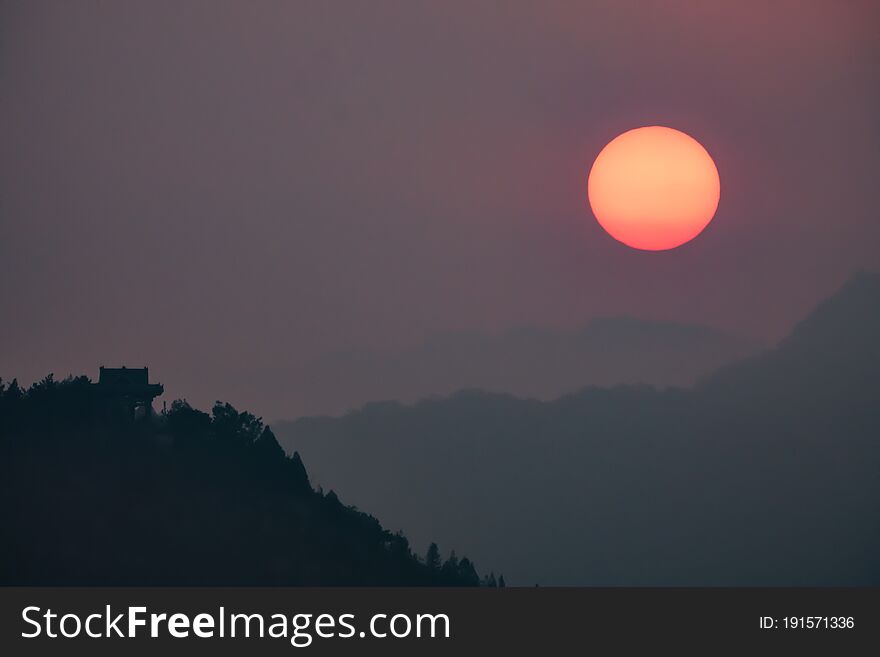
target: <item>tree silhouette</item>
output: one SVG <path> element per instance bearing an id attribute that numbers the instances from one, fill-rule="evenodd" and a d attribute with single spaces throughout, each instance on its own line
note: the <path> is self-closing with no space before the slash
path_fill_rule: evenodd
<path id="1" fill-rule="evenodd" d="M 455 582 L 458 577 L 459 562 L 454 549 L 453 551 L 452 549 L 448 558 L 441 568 L 441 578 L 444 583 L 448 583 Z"/>
<path id="2" fill-rule="evenodd" d="M 426 552 L 425 561 L 426 566 L 432 571 L 440 573 L 441 565 L 441 558 L 439 549 L 436 543 L 432 542 Z"/>
<path id="3" fill-rule="evenodd" d="M 458 579 L 461 584 L 472 586 L 478 586 L 480 582 L 479 576 L 472 562 L 467 557 L 463 557 L 458 565 Z"/>

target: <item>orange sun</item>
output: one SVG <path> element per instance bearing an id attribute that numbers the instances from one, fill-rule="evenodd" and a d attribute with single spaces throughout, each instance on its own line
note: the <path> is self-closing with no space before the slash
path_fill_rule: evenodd
<path id="1" fill-rule="evenodd" d="M 596 159 L 589 174 L 588 187 L 589 201 L 596 219 L 612 237 L 632 248 L 655 251 L 675 248 L 695 238 L 712 219 L 716 211 L 720 195 L 720 182 L 717 169 L 711 157 L 701 144 L 683 132 L 659 125 L 634 129 L 620 135 L 605 146 Z"/>

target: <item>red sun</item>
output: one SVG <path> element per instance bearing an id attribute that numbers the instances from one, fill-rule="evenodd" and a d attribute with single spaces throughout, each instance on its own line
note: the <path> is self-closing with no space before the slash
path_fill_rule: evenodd
<path id="1" fill-rule="evenodd" d="M 620 135 L 606 145 L 596 158 L 589 175 L 588 186 L 589 203 L 598 222 L 612 237 L 633 248 L 654 251 L 673 249 L 695 238 L 714 217 L 720 197 L 720 179 L 714 162 L 702 144 L 683 132 L 662 126 L 652 126 L 634 129 Z"/>

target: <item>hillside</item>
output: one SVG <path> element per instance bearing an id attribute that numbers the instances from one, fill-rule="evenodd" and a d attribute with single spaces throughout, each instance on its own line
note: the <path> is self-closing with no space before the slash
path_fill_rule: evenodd
<path id="1" fill-rule="evenodd" d="M 50 377 L 26 390 L 0 382 L 0 516 L 5 538 L 0 543 L 0 585 L 476 585 L 480 581 L 470 560 L 451 558 L 441 565 L 434 556 L 428 565 L 413 554 L 405 537 L 385 530 L 375 518 L 341 503 L 334 492 L 314 491 L 298 454 L 286 457 L 269 428 L 252 415 L 218 402 L 210 415 L 177 401 L 168 413 L 153 420 L 122 417 L 84 376 L 58 383 Z"/>
<path id="2" fill-rule="evenodd" d="M 880 585 L 880 437 L 880 310 L 880 276 L 861 273 L 815 311 L 773 350 L 718 371 L 695 387 L 660 390 L 648 386 L 592 387 L 547 403 L 473 391 L 407 405 L 392 403 L 374 404 L 339 418 L 309 418 L 275 426 L 282 444 L 305 455 L 318 482 L 326 481 L 408 533 L 418 545 L 437 531 L 479 559 L 493 554 L 512 583 L 623 585 Z M 406 489 L 406 497 L 389 493 Z"/>

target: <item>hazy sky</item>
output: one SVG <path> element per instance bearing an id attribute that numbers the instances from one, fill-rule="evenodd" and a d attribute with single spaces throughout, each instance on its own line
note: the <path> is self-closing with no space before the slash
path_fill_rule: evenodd
<path id="1" fill-rule="evenodd" d="M 328 350 L 356 346 L 395 349 L 453 329 L 496 331 L 518 325 L 572 326 L 596 316 L 620 314 L 706 323 L 763 339 L 775 339 L 857 268 L 880 268 L 880 222 L 876 207 L 880 125 L 880 13 L 871 2 L 521 2 L 5 2 L 0 7 L 0 375 L 28 380 L 47 372 L 96 374 L 99 364 L 149 365 L 171 395 L 200 402 L 226 396 L 211 386 L 213 375 L 295 363 Z M 693 242 L 669 253 L 644 253 L 623 247 L 600 230 L 586 204 L 586 177 L 593 159 L 606 142 L 625 129 L 654 123 L 676 127 L 698 138 L 715 158 L 722 180 L 721 204 L 713 224 Z"/>

